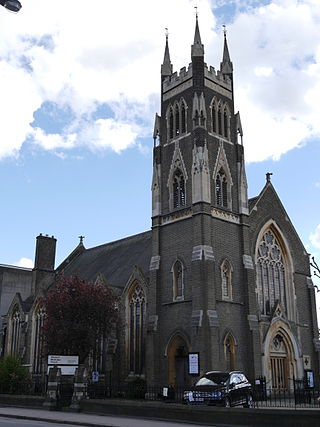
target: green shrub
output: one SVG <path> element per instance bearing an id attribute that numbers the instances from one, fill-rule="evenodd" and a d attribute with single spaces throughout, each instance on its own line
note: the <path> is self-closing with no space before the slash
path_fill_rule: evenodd
<path id="1" fill-rule="evenodd" d="M 8 355 L 0 361 L 0 392 L 5 393 L 10 393 L 25 392 L 24 388 L 28 388 L 28 385 L 30 385 L 30 376 L 28 371 L 21 363 L 20 359 L 16 357 Z"/>
<path id="2" fill-rule="evenodd" d="M 128 382 L 128 393 L 127 397 L 133 399 L 144 399 L 146 391 L 146 382 L 145 380 L 138 377 Z"/>

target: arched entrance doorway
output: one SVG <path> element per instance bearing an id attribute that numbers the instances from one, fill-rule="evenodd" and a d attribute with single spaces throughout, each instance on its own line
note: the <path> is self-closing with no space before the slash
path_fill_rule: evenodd
<path id="1" fill-rule="evenodd" d="M 167 348 L 168 368 L 168 384 L 176 388 L 182 388 L 188 385 L 188 357 L 189 347 L 184 338 L 180 335 L 175 335 L 170 341 Z"/>
<path id="2" fill-rule="evenodd" d="M 265 342 L 265 358 L 264 367 L 267 383 L 275 390 L 293 389 L 293 380 L 303 378 L 303 368 L 301 364 L 301 359 L 295 339 L 290 330 L 285 326 L 283 322 L 279 321 L 272 325 L 267 335 Z"/>
<path id="3" fill-rule="evenodd" d="M 277 332 L 273 337 L 270 344 L 270 369 L 272 388 L 277 390 L 281 390 L 290 388 L 289 379 L 293 379 L 295 375 L 294 361 L 289 343 L 285 337 L 283 333 Z"/>

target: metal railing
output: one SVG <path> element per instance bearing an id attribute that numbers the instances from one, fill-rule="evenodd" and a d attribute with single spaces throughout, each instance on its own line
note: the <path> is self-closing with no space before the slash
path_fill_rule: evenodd
<path id="1" fill-rule="evenodd" d="M 87 387 L 87 394 L 90 399 L 108 399 L 113 398 L 126 399 L 162 401 L 182 403 L 185 388 L 178 388 L 154 386 L 148 386 L 144 383 L 130 383 L 120 386 L 112 386 L 101 383 L 89 383 Z M 295 409 L 300 408 L 320 408 L 320 389 L 316 388 L 296 387 L 292 389 L 282 390 L 277 390 L 265 387 L 266 386 L 252 387 L 253 406 L 256 408 L 291 408 Z M 8 384 L 0 384 L 0 394 L 33 395 L 44 396 L 46 392 L 46 384 L 40 377 L 39 379 Z M 64 395 L 63 388 L 63 383 L 59 389 L 59 394 Z"/>
<path id="2" fill-rule="evenodd" d="M 0 394 L 4 394 L 27 395 L 32 395 L 36 396 L 36 395 L 40 396 L 45 395 L 46 391 L 46 383 L 41 380 L 28 380 L 26 381 L 12 381 L 5 383 L 0 383 Z"/>

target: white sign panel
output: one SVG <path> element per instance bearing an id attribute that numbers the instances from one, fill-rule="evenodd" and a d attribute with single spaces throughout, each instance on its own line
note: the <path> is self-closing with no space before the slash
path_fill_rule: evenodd
<path id="1" fill-rule="evenodd" d="M 54 355 L 49 355 L 48 358 L 48 365 L 78 365 L 79 361 L 79 356 L 74 356 Z"/>
<path id="2" fill-rule="evenodd" d="M 199 375 L 199 370 L 200 372 L 199 365 L 199 353 L 190 353 L 188 354 L 189 368 L 189 374 L 192 375 Z"/>

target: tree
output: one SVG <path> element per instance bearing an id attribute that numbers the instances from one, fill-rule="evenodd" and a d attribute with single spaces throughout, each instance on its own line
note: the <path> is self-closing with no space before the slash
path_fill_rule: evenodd
<path id="1" fill-rule="evenodd" d="M 310 264 L 313 269 L 313 273 L 316 277 L 320 278 L 320 268 L 315 260 L 314 256 L 313 258 L 312 256 L 312 262 L 310 262 Z M 317 292 L 320 292 L 320 288 L 319 290 L 318 286 L 314 285 L 315 289 L 316 287 Z"/>
<path id="2" fill-rule="evenodd" d="M 92 352 L 94 352 L 98 342 L 107 337 L 117 321 L 118 309 L 118 299 L 115 295 L 110 287 L 103 283 L 99 282 L 93 284 L 77 276 L 70 277 L 58 276 L 57 280 L 42 302 L 45 308 L 46 314 L 43 329 L 45 348 L 48 354 L 75 355 L 79 356 L 80 363 L 83 363 L 88 355 Z"/>

